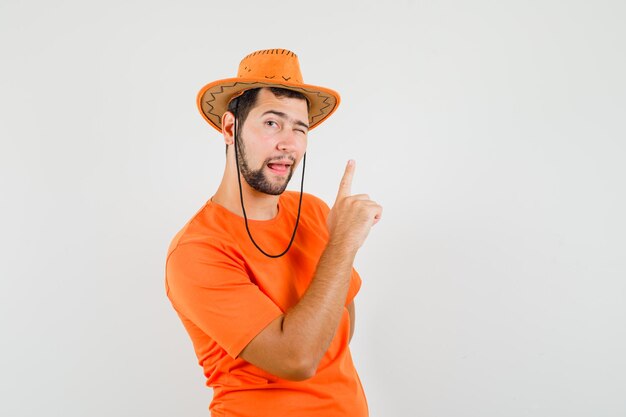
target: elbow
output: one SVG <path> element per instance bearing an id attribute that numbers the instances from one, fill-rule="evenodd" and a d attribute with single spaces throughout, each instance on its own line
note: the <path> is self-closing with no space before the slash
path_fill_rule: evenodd
<path id="1" fill-rule="evenodd" d="M 313 366 L 303 366 L 301 367 L 293 370 L 293 372 L 291 376 L 291 380 L 294 381 L 303 381 L 311 378 L 316 375 L 317 368 Z"/>
<path id="2" fill-rule="evenodd" d="M 279 376 L 285 379 L 292 381 L 303 381 L 312 378 L 316 374 L 317 368 L 318 363 L 308 358 L 298 359 L 294 358 L 288 362 L 287 370 L 286 368 L 283 376 Z"/>
<path id="3" fill-rule="evenodd" d="M 304 368 L 300 369 L 292 369 L 287 372 L 283 377 L 284 379 L 297 382 L 300 381 L 304 381 L 311 378 L 316 374 L 316 370 L 312 368 Z"/>

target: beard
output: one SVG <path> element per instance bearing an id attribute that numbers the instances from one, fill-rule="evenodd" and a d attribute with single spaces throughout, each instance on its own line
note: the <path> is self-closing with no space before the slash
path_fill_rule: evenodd
<path id="1" fill-rule="evenodd" d="M 266 159 L 258 170 L 254 170 L 250 168 L 246 154 L 244 142 L 242 137 L 239 134 L 234 146 L 238 146 L 238 151 L 237 156 L 240 172 L 249 186 L 259 192 L 271 195 L 279 195 L 284 192 L 293 174 L 295 165 L 295 160 L 291 157 L 286 157 L 293 162 L 289 169 L 289 173 L 283 183 L 272 183 L 264 171 L 264 169 L 272 159 Z"/>

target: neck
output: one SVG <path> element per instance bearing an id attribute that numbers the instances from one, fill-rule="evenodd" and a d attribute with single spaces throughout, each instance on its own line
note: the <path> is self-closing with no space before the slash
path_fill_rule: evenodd
<path id="1" fill-rule="evenodd" d="M 276 195 L 271 195 L 259 192 L 250 187 L 242 176 L 241 181 L 243 199 L 247 218 L 251 220 L 269 220 L 274 218 L 278 213 L 278 201 L 280 196 Z M 237 177 L 238 174 L 236 166 L 232 167 L 235 164 L 227 163 L 221 183 L 211 201 L 242 217 L 243 217 Z"/>

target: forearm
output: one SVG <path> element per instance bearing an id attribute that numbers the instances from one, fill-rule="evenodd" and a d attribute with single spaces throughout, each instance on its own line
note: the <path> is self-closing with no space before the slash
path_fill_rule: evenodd
<path id="1" fill-rule="evenodd" d="M 290 353 L 314 372 L 319 362 L 330 345 L 342 316 L 351 277 L 353 263 L 356 251 L 348 249 L 343 245 L 329 244 L 320 258 L 315 275 L 309 287 L 299 302 L 283 316 L 282 329 L 284 341 Z"/>

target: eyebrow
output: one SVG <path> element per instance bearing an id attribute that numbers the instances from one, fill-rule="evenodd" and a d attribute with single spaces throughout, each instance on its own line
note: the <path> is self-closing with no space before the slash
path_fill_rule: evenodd
<path id="1" fill-rule="evenodd" d="M 273 114 L 277 116 L 288 120 L 293 121 L 294 124 L 299 125 L 306 128 L 307 130 L 309 129 L 309 125 L 302 121 L 295 119 L 291 119 L 286 113 L 274 110 L 269 110 L 264 112 L 261 116 L 265 116 L 267 114 Z"/>

